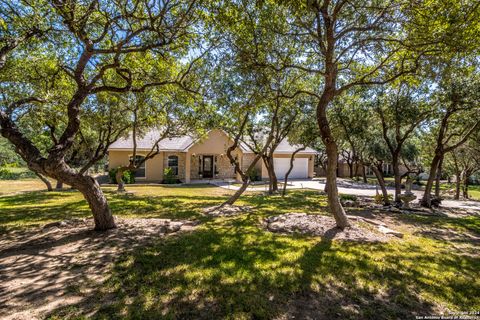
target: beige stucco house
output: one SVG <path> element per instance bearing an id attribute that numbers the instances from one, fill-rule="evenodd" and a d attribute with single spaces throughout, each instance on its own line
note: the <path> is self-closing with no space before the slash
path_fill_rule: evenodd
<path id="1" fill-rule="evenodd" d="M 163 180 L 163 172 L 166 167 L 172 168 L 178 179 L 186 183 L 196 180 L 218 179 L 222 180 L 239 180 L 239 176 L 235 172 L 226 154 L 227 148 L 234 143 L 224 131 L 216 129 L 208 132 L 204 138 L 196 139 L 187 135 L 163 140 L 159 143 L 160 153 L 148 160 L 144 164 L 136 173 L 136 180 L 158 182 Z M 109 147 L 109 168 L 115 168 L 123 165 L 127 165 L 132 154 L 133 143 L 131 138 L 121 138 Z M 314 160 L 315 150 L 309 148 L 296 154 L 294 162 L 294 167 L 288 178 L 312 178 L 314 174 Z M 287 141 L 283 141 L 278 147 L 274 155 L 274 166 L 278 179 L 283 179 L 289 167 L 290 157 L 297 147 L 290 145 Z M 137 157 L 145 156 L 151 149 L 154 143 L 158 138 L 158 131 L 152 130 L 137 141 Z M 254 153 L 242 145 L 233 152 L 239 160 L 242 168 L 247 168 L 255 157 Z M 256 165 L 256 170 L 261 179 L 268 179 L 268 174 L 264 163 L 261 159 Z"/>

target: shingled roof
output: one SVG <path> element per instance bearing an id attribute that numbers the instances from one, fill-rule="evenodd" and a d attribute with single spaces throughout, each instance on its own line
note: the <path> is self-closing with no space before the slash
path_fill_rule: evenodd
<path id="1" fill-rule="evenodd" d="M 193 137 L 186 135 L 175 137 L 163 139 L 159 144 L 160 150 L 171 151 L 184 151 L 193 143 L 195 139 Z M 158 129 L 152 129 L 143 136 L 141 137 L 137 137 L 137 150 L 150 150 L 158 139 L 161 133 Z M 113 144 L 108 148 L 112 150 L 133 149 L 133 140 L 130 134 L 127 138 L 121 138 L 113 143 Z"/>
<path id="2" fill-rule="evenodd" d="M 159 143 L 160 150 L 165 151 L 185 152 L 193 145 L 199 141 L 199 139 L 188 135 L 177 136 L 179 137 L 166 138 Z M 151 150 L 155 142 L 159 137 L 161 133 L 158 129 L 152 129 L 143 136 L 137 138 L 137 150 L 142 151 Z M 127 138 L 121 138 L 113 143 L 109 148 L 109 150 L 133 150 L 133 140 L 130 134 Z M 280 154 L 291 154 L 300 147 L 297 145 L 291 145 L 285 138 L 278 146 L 275 153 Z M 244 142 L 240 142 L 240 147 L 244 153 L 252 153 L 252 151 L 248 148 Z M 302 154 L 315 154 L 318 152 L 311 148 L 307 148 L 299 153 Z"/>

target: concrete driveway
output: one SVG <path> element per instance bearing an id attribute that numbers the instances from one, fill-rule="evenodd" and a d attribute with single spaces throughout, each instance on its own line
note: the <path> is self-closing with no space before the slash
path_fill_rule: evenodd
<path id="1" fill-rule="evenodd" d="M 377 187 L 379 193 L 381 192 L 380 188 L 374 185 L 353 182 L 349 180 L 339 178 L 337 182 L 339 193 L 362 196 L 375 196 L 377 192 Z M 324 179 L 300 179 L 298 180 L 289 180 L 287 189 L 310 189 L 323 191 L 325 187 Z M 475 210 L 480 210 L 480 201 L 468 200 L 442 200 L 442 206 L 444 207 L 459 208 Z M 234 186 L 225 182 L 215 182 L 214 184 L 220 187 L 232 190 L 238 190 L 239 186 Z M 417 197 L 416 203 L 423 195 L 423 191 L 419 190 L 411 190 Z M 265 191 L 265 188 L 257 187 L 249 187 L 246 191 Z M 389 194 L 394 194 L 394 188 L 388 188 L 387 190 Z"/>

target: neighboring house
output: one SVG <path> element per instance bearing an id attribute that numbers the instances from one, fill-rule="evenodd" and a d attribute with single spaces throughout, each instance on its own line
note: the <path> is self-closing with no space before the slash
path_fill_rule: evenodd
<path id="1" fill-rule="evenodd" d="M 160 153 L 145 162 L 143 166 L 137 170 L 135 175 L 137 180 L 152 181 L 162 181 L 164 169 L 168 167 L 172 168 L 178 179 L 186 183 L 196 180 L 215 179 L 231 179 L 240 180 L 239 175 L 234 172 L 234 167 L 230 162 L 226 154 L 227 148 L 233 144 L 233 140 L 222 130 L 211 130 L 203 139 L 195 139 L 189 136 L 183 136 L 165 139 L 159 143 Z M 116 168 L 123 165 L 128 165 L 130 157 L 132 156 L 133 144 L 131 137 L 120 139 L 112 144 L 109 149 L 109 168 Z M 314 160 L 315 150 L 309 148 L 296 154 L 293 169 L 288 178 L 312 178 L 314 174 Z M 274 164 L 277 178 L 282 179 L 289 168 L 290 158 L 296 147 L 284 140 L 278 147 L 274 155 Z M 151 149 L 158 136 L 158 131 L 153 130 L 137 140 L 137 157 L 144 157 Z M 246 169 L 254 159 L 255 154 L 242 144 L 234 152 L 242 168 Z M 256 165 L 257 174 L 263 179 L 268 179 L 268 174 L 264 162 L 260 159 Z"/>
<path id="2" fill-rule="evenodd" d="M 350 177 L 350 168 L 345 159 L 340 155 L 337 164 L 337 177 L 345 178 Z M 386 162 L 383 166 L 383 174 L 386 176 L 393 176 L 394 173 L 392 164 Z M 320 165 L 316 165 L 314 170 L 316 176 L 325 176 L 325 171 Z M 366 176 L 375 176 L 370 166 L 366 166 Z M 400 164 L 400 173 L 403 174 L 409 170 L 402 164 Z M 358 176 L 362 176 L 362 166 L 358 165 L 356 170 Z M 352 166 L 353 171 L 353 175 L 355 175 L 355 165 Z"/>

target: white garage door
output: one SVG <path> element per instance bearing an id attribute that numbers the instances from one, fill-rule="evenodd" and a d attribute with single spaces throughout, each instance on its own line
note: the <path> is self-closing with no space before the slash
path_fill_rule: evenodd
<path id="1" fill-rule="evenodd" d="M 289 175 L 289 179 L 295 179 L 308 178 L 308 158 L 298 158 L 294 160 L 294 165 L 292 170 Z M 290 158 L 274 158 L 274 166 L 276 174 L 278 179 L 284 179 L 286 174 L 290 167 Z"/>

